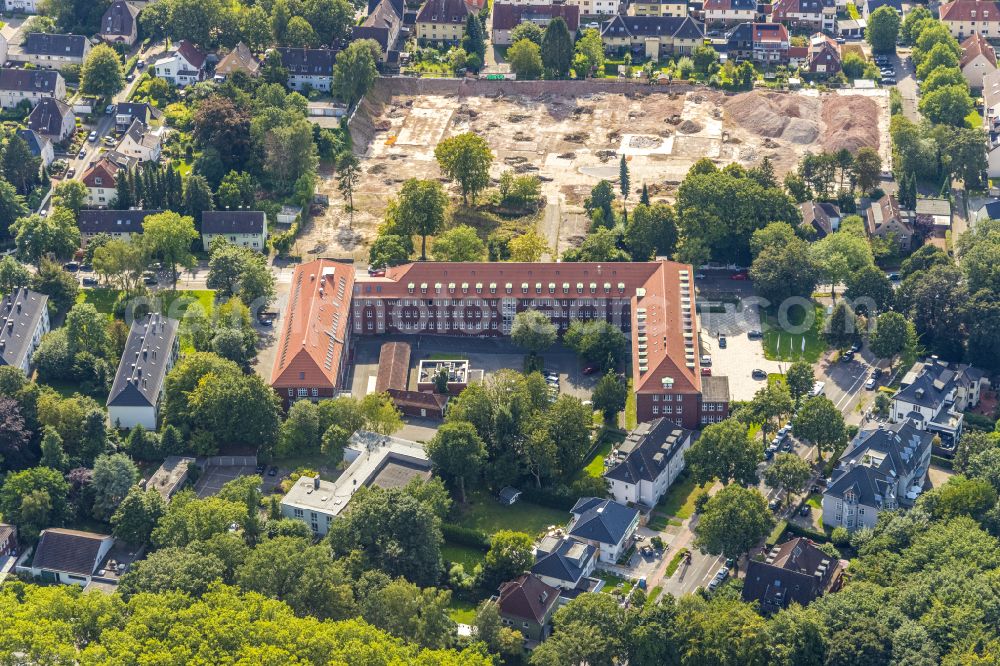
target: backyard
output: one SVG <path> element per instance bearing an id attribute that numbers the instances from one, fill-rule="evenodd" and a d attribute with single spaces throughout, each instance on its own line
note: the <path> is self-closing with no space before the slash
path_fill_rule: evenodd
<path id="1" fill-rule="evenodd" d="M 547 527 L 554 525 L 564 525 L 569 519 L 569 512 L 541 506 L 521 499 L 511 506 L 501 505 L 494 497 L 483 491 L 469 494 L 469 503 L 464 507 L 459 507 L 460 516 L 455 522 L 463 527 L 477 530 L 489 536 L 500 530 L 511 530 L 525 532 L 537 538 Z"/>
<path id="2" fill-rule="evenodd" d="M 605 471 L 604 460 L 616 445 L 624 441 L 625 433 L 621 431 L 613 430 L 604 430 L 601 435 L 595 450 L 593 456 L 584 468 L 584 472 L 591 477 L 601 478 Z"/>
<path id="3" fill-rule="evenodd" d="M 207 313 L 211 313 L 214 301 L 214 290 L 164 290 L 155 292 L 144 298 L 148 299 L 151 308 L 155 309 L 172 318 L 177 318 L 181 317 L 189 304 L 196 301 L 200 303 Z M 115 303 L 122 292 L 118 290 L 107 288 L 82 289 L 77 298 L 77 303 L 90 303 L 101 313 L 112 315 Z"/>

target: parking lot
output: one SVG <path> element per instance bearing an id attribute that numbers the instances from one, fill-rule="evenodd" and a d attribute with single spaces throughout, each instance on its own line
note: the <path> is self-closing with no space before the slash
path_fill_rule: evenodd
<path id="1" fill-rule="evenodd" d="M 754 369 L 759 369 L 767 373 L 783 373 L 787 368 L 787 363 L 765 359 L 761 341 L 750 339 L 745 331 L 735 330 L 730 326 L 710 328 L 706 325 L 707 318 L 703 318 L 703 328 L 701 332 L 701 344 L 702 354 L 711 356 L 712 362 L 711 368 L 713 375 L 724 375 L 728 377 L 731 400 L 751 400 L 754 395 L 766 382 L 766 378 L 754 379 L 752 375 Z M 721 330 L 726 338 L 726 348 L 720 348 L 718 337 Z M 717 324 L 723 315 L 715 315 Z"/>

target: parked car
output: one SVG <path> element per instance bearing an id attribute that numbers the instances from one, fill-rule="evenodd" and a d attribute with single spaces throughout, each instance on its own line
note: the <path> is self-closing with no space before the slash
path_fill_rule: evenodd
<path id="1" fill-rule="evenodd" d="M 805 516 L 809 516 L 811 512 L 810 506 L 805 504 L 800 508 L 799 513 L 799 515 L 805 517 Z"/>
<path id="2" fill-rule="evenodd" d="M 753 340 L 762 339 L 763 335 L 762 336 L 762 331 L 755 329 L 748 331 L 747 335 L 748 339 Z"/>
<path id="3" fill-rule="evenodd" d="M 712 364 L 712 360 L 710 355 L 702 355 L 700 358 L 701 365 L 704 366 L 711 366 Z"/>
<path id="4" fill-rule="evenodd" d="M 707 276 L 703 273 L 699 273 L 694 274 L 696 275 L 694 276 L 696 280 L 704 280 Z"/>
<path id="5" fill-rule="evenodd" d="M 82 278 L 82 282 L 83 286 L 93 287 L 98 285 L 98 281 L 96 278 L 88 276 Z"/>
<path id="6" fill-rule="evenodd" d="M 102 140 L 104 144 L 110 147 L 116 145 L 116 140 L 114 136 L 109 134 L 105 136 Z"/>
<path id="7" fill-rule="evenodd" d="M 136 66 L 137 69 L 143 69 L 146 65 L 145 59 L 141 59 L 137 61 Z"/>
<path id="8" fill-rule="evenodd" d="M 76 170 L 75 168 L 71 168 L 67 170 L 66 174 L 66 178 L 68 179 L 72 179 L 76 174 Z"/>
<path id="9" fill-rule="evenodd" d="M 385 268 L 369 268 L 368 273 L 370 277 L 384 277 L 386 273 Z"/>
<path id="10" fill-rule="evenodd" d="M 864 388 L 867 390 L 874 390 L 877 385 L 877 381 L 873 376 L 866 381 Z"/>
<path id="11" fill-rule="evenodd" d="M 720 335 L 718 339 L 718 346 L 723 349 L 727 348 L 727 340 L 725 336 Z"/>
<path id="12" fill-rule="evenodd" d="M 775 450 L 768 447 L 764 452 L 764 460 L 768 460 L 772 459 L 775 453 Z"/>
<path id="13" fill-rule="evenodd" d="M 753 379 L 758 380 L 763 380 L 767 378 L 767 374 L 764 370 L 760 369 L 754 369 L 751 375 Z"/>
<path id="14" fill-rule="evenodd" d="M 115 106 L 114 104 L 110 104 L 106 106 L 105 110 L 105 114 L 108 115 L 114 114 Z"/>
<path id="15" fill-rule="evenodd" d="M 63 269 L 72 272 L 77 272 L 79 269 L 79 263 L 72 261 L 63 264 Z"/>
<path id="16" fill-rule="evenodd" d="M 887 276 L 890 281 L 900 281 L 901 277 L 899 273 L 897 272 L 891 272 L 887 274 Z"/>
<path id="17" fill-rule="evenodd" d="M 768 508 L 772 511 L 776 511 L 780 507 L 781 501 L 777 498 L 772 498 L 768 503 Z"/>
<path id="18" fill-rule="evenodd" d="M 144 284 L 149 285 L 154 285 L 158 284 L 158 279 L 154 276 L 144 276 L 143 279 Z"/>
<path id="19" fill-rule="evenodd" d="M 255 470 L 256 474 L 261 475 L 265 474 L 265 466 L 260 464 L 258 464 Z"/>
<path id="20" fill-rule="evenodd" d="M 96 130 L 92 130 L 89 134 L 88 137 L 88 141 L 90 142 L 94 142 L 98 139 L 98 134 Z"/>
<path id="21" fill-rule="evenodd" d="M 597 372 L 598 368 L 597 364 L 587 364 L 582 370 L 583 375 L 589 375 Z"/>
<path id="22" fill-rule="evenodd" d="M 857 342 L 856 342 L 851 346 L 850 350 L 852 353 L 856 353 L 860 351 L 861 349 L 861 343 Z"/>
<path id="23" fill-rule="evenodd" d="M 278 468 L 277 467 L 272 465 L 268 470 L 267 473 L 268 476 L 272 477 L 276 476 L 278 472 Z"/>
<path id="24" fill-rule="evenodd" d="M 849 350 L 842 354 L 840 359 L 842 363 L 847 363 L 854 360 L 855 351 Z"/>
<path id="25" fill-rule="evenodd" d="M 730 276 L 730 280 L 744 281 L 749 280 L 749 274 L 745 271 L 740 271 Z"/>
<path id="26" fill-rule="evenodd" d="M 876 379 L 876 380 L 880 379 L 884 372 L 882 368 L 875 368 L 872 372 L 872 378 Z"/>
<path id="27" fill-rule="evenodd" d="M 709 367 L 702 367 L 699 373 L 703 376 L 712 376 L 712 369 Z"/>
<path id="28" fill-rule="evenodd" d="M 86 149 L 81 149 L 77 155 L 78 159 L 83 159 L 86 155 Z"/>

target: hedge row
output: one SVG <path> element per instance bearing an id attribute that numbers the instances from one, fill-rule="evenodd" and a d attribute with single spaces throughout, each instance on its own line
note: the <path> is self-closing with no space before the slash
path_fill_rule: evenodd
<path id="1" fill-rule="evenodd" d="M 449 523 L 443 523 L 441 529 L 445 540 L 457 544 L 479 549 L 485 551 L 489 550 L 490 544 L 490 537 L 486 534 L 478 530 Z"/>

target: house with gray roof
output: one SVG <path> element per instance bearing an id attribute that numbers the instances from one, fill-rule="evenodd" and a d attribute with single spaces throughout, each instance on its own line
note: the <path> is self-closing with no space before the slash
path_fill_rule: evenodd
<path id="1" fill-rule="evenodd" d="M 30 374 L 33 356 L 41 341 L 42 336 L 50 330 L 50 324 L 47 306 L 49 296 L 21 288 L 3 297 L 0 303 L 0 364 L 19 368 L 26 375 Z"/>
<path id="2" fill-rule="evenodd" d="M 16 131 L 17 136 L 24 140 L 33 156 L 40 158 L 43 166 L 48 167 L 54 160 L 54 149 L 51 141 L 47 138 L 30 129 L 21 128 Z"/>
<path id="3" fill-rule="evenodd" d="M 893 398 L 890 410 L 890 420 L 899 423 L 910 419 L 920 430 L 927 430 L 940 436 L 941 446 L 945 453 L 952 453 L 962 433 L 964 421 L 963 413 L 979 404 L 982 390 L 990 384 L 981 370 L 967 364 L 950 364 L 933 357 L 914 364 L 901 380 L 900 389 Z"/>
<path id="4" fill-rule="evenodd" d="M 381 0 L 377 2 L 370 0 L 366 19 L 362 24 L 353 28 L 351 35 L 351 40 L 372 39 L 378 43 L 381 51 L 381 61 L 386 62 L 389 52 L 396 52 L 396 44 L 402 28 L 405 11 L 405 3 L 401 0 Z"/>
<path id="5" fill-rule="evenodd" d="M 20 54 L 10 53 L 11 59 L 30 63 L 42 68 L 58 69 L 71 64 L 82 65 L 93 45 L 85 35 L 66 34 L 28 33 L 22 45 Z"/>
<path id="6" fill-rule="evenodd" d="M 82 243 L 85 247 L 89 241 L 99 234 L 107 234 L 116 239 L 127 240 L 131 239 L 132 234 L 142 233 L 143 223 L 146 217 L 163 212 L 158 209 L 143 210 L 139 209 L 119 210 L 97 209 L 83 209 L 78 213 L 77 224 L 81 234 Z"/>
<path id="7" fill-rule="evenodd" d="M 61 100 L 66 98 L 66 90 L 65 81 L 58 71 L 16 68 L 0 68 L 0 107 L 7 109 L 15 107 L 24 100 L 28 100 L 34 105 L 44 98 L 53 97 Z"/>
<path id="8" fill-rule="evenodd" d="M 665 418 L 660 418 L 650 422 L 641 422 L 609 456 L 612 466 L 604 475 L 613 498 L 621 504 L 632 503 L 653 508 L 685 467 L 684 454 L 697 437 L 693 431 L 685 429 Z"/>
<path id="9" fill-rule="evenodd" d="M 923 491 L 931 458 L 933 434 L 917 427 L 915 421 L 907 420 L 896 424 L 880 424 L 875 428 L 859 432 L 840 458 L 822 498 L 823 523 L 831 528 L 842 526 L 852 531 L 866 527 L 874 527 L 881 511 L 910 507 Z"/>
<path id="10" fill-rule="evenodd" d="M 763 561 L 750 559 L 747 569 L 742 592 L 742 599 L 748 603 L 757 601 L 763 614 L 771 614 L 786 608 L 793 602 L 805 606 L 824 594 L 839 590 L 843 581 L 844 564 L 839 560 L 828 555 L 807 538 L 797 537 L 782 544 L 773 546 Z"/>
<path id="11" fill-rule="evenodd" d="M 102 17 L 99 38 L 111 44 L 124 44 L 130 46 L 136 41 L 138 33 L 138 23 L 137 18 L 140 12 L 139 8 L 125 0 L 116 0 L 108 8 Z"/>
<path id="12" fill-rule="evenodd" d="M 688 16 L 682 17 L 660 16 L 629 16 L 617 14 L 612 18 L 601 25 L 601 39 L 606 51 L 617 51 L 628 50 L 654 60 L 659 60 L 662 56 L 675 55 L 690 55 L 695 47 L 703 44 L 705 36 L 704 25 Z"/>
<path id="13" fill-rule="evenodd" d="M 574 598 L 584 592 L 597 592 L 603 587 L 603 580 L 592 576 L 597 560 L 597 547 L 566 535 L 560 528 L 546 535 L 535 546 L 535 562 L 530 571 L 543 582 L 560 590 L 560 595 L 567 600 Z"/>
<path id="14" fill-rule="evenodd" d="M 120 428 L 132 428 L 140 424 L 148 430 L 156 430 L 158 412 L 165 378 L 177 358 L 179 352 L 178 321 L 151 312 L 143 318 L 133 321 L 107 403 L 110 422 Z"/>
<path id="15" fill-rule="evenodd" d="M 49 583 L 74 584 L 86 587 L 97 574 L 102 564 L 116 541 L 113 536 L 69 529 L 51 528 L 42 531 L 31 562 L 30 571 L 33 577 Z"/>
<path id="16" fill-rule="evenodd" d="M 266 247 L 267 229 L 266 214 L 262 211 L 236 210 L 222 210 L 220 211 L 206 211 L 202 213 L 201 233 L 204 251 L 209 251 L 212 241 L 216 238 L 223 238 L 233 244 L 250 248 L 262 253 Z"/>
<path id="17" fill-rule="evenodd" d="M 69 104 L 55 98 L 49 97 L 41 100 L 34 108 L 27 118 L 27 124 L 28 128 L 47 138 L 53 142 L 58 143 L 70 137 L 76 130 L 76 118 L 72 108 Z"/>
<path id="18" fill-rule="evenodd" d="M 300 91 L 311 89 L 326 92 L 331 90 L 333 79 L 333 68 L 335 52 L 329 48 L 304 48 L 278 47 L 277 51 L 280 55 L 283 67 L 288 70 L 288 84 L 291 89 Z"/>
<path id="19" fill-rule="evenodd" d="M 568 530 L 568 535 L 582 542 L 592 545 L 597 549 L 599 562 L 614 563 L 627 551 L 634 534 L 639 525 L 640 513 L 637 509 L 628 507 L 615 501 L 593 497 L 580 498 L 571 510 L 572 518 Z"/>

